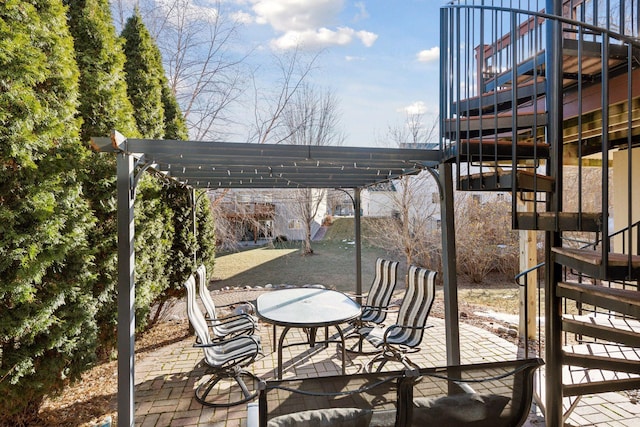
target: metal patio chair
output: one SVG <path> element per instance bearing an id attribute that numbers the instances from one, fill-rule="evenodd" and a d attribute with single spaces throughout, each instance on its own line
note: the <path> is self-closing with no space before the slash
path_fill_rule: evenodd
<path id="1" fill-rule="evenodd" d="M 259 337 L 249 336 L 238 336 L 224 340 L 212 341 L 209 331 L 207 322 L 199 307 L 195 302 L 195 277 L 192 274 L 184 284 L 187 291 L 187 312 L 189 320 L 196 333 L 196 342 L 194 346 L 202 348 L 204 355 L 203 362 L 208 367 L 207 374 L 211 373 L 211 378 L 201 384 L 195 391 L 196 400 L 205 406 L 218 407 L 227 407 L 245 403 L 256 397 L 260 378 L 242 368 L 252 363 L 261 352 Z M 224 395 L 208 400 L 209 394 L 219 382 L 232 380 L 229 391 L 225 391 Z M 230 400 L 239 394 L 235 392 L 238 391 L 241 397 L 235 400 Z"/>
<path id="2" fill-rule="evenodd" d="M 245 313 L 238 314 L 225 317 L 217 317 L 215 304 L 212 299 L 207 284 L 207 277 L 206 268 L 203 264 L 197 268 L 198 286 L 198 290 L 200 298 L 206 310 L 206 320 L 214 335 L 214 339 L 222 339 L 239 335 L 252 335 L 257 327 L 257 320 L 249 314 Z M 221 307 L 227 307 L 232 304 L 220 306 Z M 250 304 L 247 301 L 243 304 Z M 195 293 L 193 297 L 195 301 Z"/>
<path id="3" fill-rule="evenodd" d="M 360 326 L 364 326 L 369 323 L 380 324 L 384 322 L 386 318 L 391 298 L 397 283 L 397 276 L 398 262 L 378 258 L 376 261 L 376 273 L 370 289 L 362 306 L 362 314 L 358 321 L 360 322 Z"/>
<path id="4" fill-rule="evenodd" d="M 397 283 L 397 272 L 399 262 L 377 258 L 376 262 L 375 275 L 369 291 L 366 295 L 354 295 L 366 298 L 361 305 L 362 311 L 361 316 L 352 323 L 355 330 L 347 338 L 360 338 L 357 330 L 363 327 L 375 324 L 382 324 L 386 319 L 389 308 L 392 295 Z M 363 354 L 362 341 L 363 340 L 359 339 L 357 345 L 347 349 L 347 351 Z"/>
<path id="5" fill-rule="evenodd" d="M 409 269 L 407 280 L 407 288 L 399 309 L 396 323 L 387 327 L 376 326 L 372 327 L 366 326 L 357 330 L 361 341 L 366 340 L 376 348 L 380 350 L 367 365 L 367 370 L 371 371 L 375 364 L 379 362 L 378 371 L 389 361 L 399 362 L 408 367 L 418 368 L 408 359 L 407 354 L 419 351 L 419 346 L 422 341 L 425 329 L 429 327 L 426 323 L 435 295 L 435 278 L 437 273 L 424 268 L 417 267 L 412 265 Z"/>

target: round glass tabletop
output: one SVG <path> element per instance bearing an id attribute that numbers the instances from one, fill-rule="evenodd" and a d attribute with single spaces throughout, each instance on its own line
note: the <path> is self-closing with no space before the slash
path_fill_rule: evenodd
<path id="1" fill-rule="evenodd" d="M 332 325 L 352 320 L 361 314 L 361 306 L 342 293 L 334 290 L 311 288 L 292 288 L 268 292 L 259 296 L 257 300 L 257 312 L 259 317 L 270 323 L 282 326 L 301 327 L 315 327 Z"/>

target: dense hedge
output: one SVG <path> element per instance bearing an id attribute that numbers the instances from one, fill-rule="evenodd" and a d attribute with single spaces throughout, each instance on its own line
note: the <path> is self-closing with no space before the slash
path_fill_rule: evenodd
<path id="1" fill-rule="evenodd" d="M 112 154 L 95 154 L 89 148 L 89 136 L 106 136 L 114 128 L 131 137 L 184 139 L 188 135 L 178 104 L 167 87 L 158 52 L 151 39 L 143 39 L 158 67 L 154 72 L 145 67 L 146 85 L 154 75 L 156 89 L 126 81 L 124 69 L 134 75 L 135 65 L 146 61 L 144 49 L 134 48 L 125 57 L 124 42 L 116 36 L 107 0 L 6 0 L 0 3 L 0 404 L 0 425 L 26 425 L 32 423 L 45 396 L 55 393 L 94 364 L 97 355 L 109 355 L 115 345 L 117 272 L 115 162 Z M 189 189 L 167 188 L 165 183 L 148 174 L 139 183 L 136 202 L 136 312 L 139 329 L 147 326 L 151 307 L 178 291 L 185 276 L 201 261 L 212 268 L 214 241 L 211 213 L 205 196 L 198 198 L 198 238 L 193 237 Z M 133 17 L 129 36 L 146 33 L 137 15 Z M 133 102 L 132 92 L 143 96 L 144 104 Z M 154 92 L 155 96 L 144 96 L 146 91 Z M 193 261 L 194 250 L 199 258 Z"/>
<path id="2" fill-rule="evenodd" d="M 67 379 L 74 379 L 93 362 L 96 339 L 95 308 L 91 286 L 93 279 L 91 270 L 86 267 L 93 262 L 87 239 L 94 222 L 80 182 L 80 169 L 88 153 L 79 140 L 79 120 L 75 119 L 78 103 L 78 69 L 74 60 L 73 41 L 67 27 L 65 10 L 59 0 L 20 1 L 6 0 L 0 7 L 0 192 L 0 314 L 0 424 L 18 425 L 26 423 L 35 415 L 45 395 L 63 387 Z"/>

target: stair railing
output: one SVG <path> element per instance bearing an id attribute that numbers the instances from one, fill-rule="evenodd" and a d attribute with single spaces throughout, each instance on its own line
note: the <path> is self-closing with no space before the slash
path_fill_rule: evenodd
<path id="1" fill-rule="evenodd" d="M 602 235 L 609 235 L 608 213 L 610 150 L 617 147 L 628 152 L 638 144 L 633 139 L 640 117 L 635 115 L 638 83 L 632 81 L 632 73 L 638 66 L 640 40 L 636 37 L 640 27 L 636 22 L 629 27 L 624 20 L 626 3 L 620 2 L 619 21 L 625 23 L 621 34 L 614 31 L 621 25 L 612 25 L 608 11 L 606 28 L 600 27 L 602 19 L 584 6 L 575 5 L 574 16 L 589 22 L 548 14 L 542 11 L 546 2 L 531 0 L 515 0 L 508 2 L 485 0 L 458 0 L 443 6 L 441 10 L 441 60 L 440 145 L 443 161 L 456 160 L 459 187 L 462 178 L 479 172 L 483 183 L 483 169 L 511 168 L 514 173 L 516 169 L 548 164 L 537 150 L 539 139 L 545 137 L 546 123 L 541 118 L 547 104 L 555 105 L 562 100 L 551 100 L 534 86 L 544 87 L 549 67 L 544 52 L 546 32 L 542 28 L 549 22 L 558 22 L 562 25 L 563 49 L 570 52 L 576 68 L 562 70 L 563 87 L 574 90 L 577 102 L 565 108 L 563 128 L 565 151 L 570 151 L 578 170 L 578 187 L 584 189 L 583 174 L 594 154 L 601 153 L 600 174 L 602 193 L 600 200 Z M 575 195 L 578 229 L 582 229 L 588 202 L 593 199 L 579 192 Z M 627 224 L 631 224 L 633 199 L 632 158 L 628 158 Z M 599 90 L 597 111 L 582 101 L 597 81 L 604 81 Z M 609 240 L 601 241 L 602 260 L 601 269 L 603 276 L 609 269 Z M 533 158 L 519 154 L 517 143 L 525 139 L 533 145 Z M 514 227 L 516 222 L 518 188 L 512 185 Z M 586 63 L 596 57 L 603 58 L 595 69 L 587 68 Z M 511 140 L 511 155 L 505 159 L 503 142 Z M 632 270 L 632 254 L 628 253 L 628 279 L 638 272 Z M 510 98 L 501 97 L 501 89 L 511 88 Z M 537 220 L 538 203 L 534 203 L 535 229 L 539 227 Z M 556 231 L 560 231 L 560 212 L 556 212 Z M 588 120 L 601 124 L 594 129 L 587 128 Z M 627 94 L 616 93 L 615 88 L 626 87 Z M 511 117 L 497 115 L 501 111 L 511 111 Z M 519 79 L 530 81 L 534 88 L 527 87 Z M 610 89 L 608 81 L 619 78 Z M 619 218 L 625 218 L 625 212 L 616 212 Z M 542 195 L 536 187 L 530 192 Z M 553 176 L 559 171 L 548 171 L 548 175 Z M 610 105 L 617 96 L 618 104 Z M 563 182 L 558 175 L 557 186 Z"/>
<path id="2" fill-rule="evenodd" d="M 520 334 L 521 340 L 524 336 L 524 357 L 528 359 L 530 349 L 529 328 L 529 324 L 528 320 L 530 315 L 528 306 L 529 290 L 529 281 L 530 273 L 537 272 L 537 306 L 535 314 L 537 322 L 537 331 L 536 335 L 537 339 L 537 349 L 536 356 L 541 356 L 543 352 L 541 337 L 542 335 L 542 317 L 541 313 L 542 299 L 541 290 L 544 289 L 543 282 L 543 276 L 539 271 L 544 267 L 545 263 L 542 262 L 532 267 L 517 274 L 514 278 L 516 284 L 523 289 L 524 307 L 523 313 L 524 319 L 524 331 Z"/>

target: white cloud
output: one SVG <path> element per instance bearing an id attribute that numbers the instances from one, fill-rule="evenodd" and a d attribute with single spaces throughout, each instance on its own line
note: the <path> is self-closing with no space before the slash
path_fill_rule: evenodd
<path id="1" fill-rule="evenodd" d="M 366 6 L 364 2 L 363 1 L 359 1 L 354 3 L 354 6 L 358 11 L 354 19 L 356 22 L 362 20 L 369 18 L 369 14 L 367 10 L 366 11 Z"/>
<path id="2" fill-rule="evenodd" d="M 358 31 L 356 34 L 357 36 L 366 47 L 370 47 L 374 44 L 378 37 L 378 35 L 371 32 L 365 31 Z"/>
<path id="3" fill-rule="evenodd" d="M 409 105 L 404 107 L 399 110 L 400 112 L 404 112 L 411 115 L 419 115 L 427 113 L 429 110 L 425 102 L 421 101 L 416 101 Z"/>
<path id="4" fill-rule="evenodd" d="M 358 40 L 366 47 L 371 47 L 377 39 L 378 35 L 368 31 L 338 26 L 340 13 L 344 8 L 344 0 L 249 0 L 253 3 L 252 10 L 256 14 L 255 23 L 269 25 L 281 35 L 270 42 L 273 47 L 279 49 L 290 49 L 299 46 L 308 49 L 322 48 L 332 46 L 343 46 Z M 366 11 L 363 6 L 358 6 L 361 14 Z"/>
<path id="5" fill-rule="evenodd" d="M 359 39 L 366 47 L 370 47 L 377 39 L 377 35 L 364 31 L 355 31 L 354 29 L 346 27 L 341 27 L 334 31 L 327 28 L 311 29 L 303 31 L 288 31 L 282 36 L 272 41 L 272 47 L 279 49 L 290 49 L 299 46 L 305 49 L 310 49 L 321 48 L 329 46 L 343 46 L 351 43 L 355 39 Z"/>
<path id="6" fill-rule="evenodd" d="M 250 14 L 243 11 L 237 11 L 234 13 L 232 13 L 232 17 L 233 21 L 242 24 L 249 24 L 253 22 L 254 22 L 254 17 Z"/>
<path id="7" fill-rule="evenodd" d="M 343 8 L 344 4 L 344 0 L 253 0 L 253 10 L 256 14 L 259 22 L 271 25 L 275 30 L 284 32 L 295 31 L 303 31 L 333 24 L 337 16 Z"/>
<path id="8" fill-rule="evenodd" d="M 435 61 L 439 59 L 439 53 L 440 55 L 439 47 L 432 47 L 432 48 L 425 50 L 420 51 L 416 56 L 418 61 L 421 62 L 430 62 Z"/>

